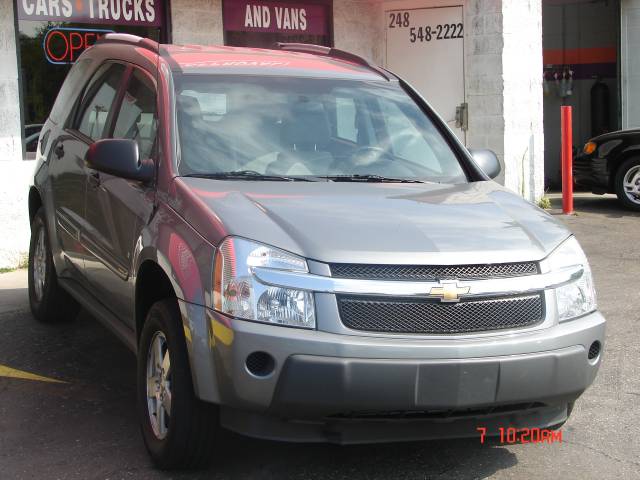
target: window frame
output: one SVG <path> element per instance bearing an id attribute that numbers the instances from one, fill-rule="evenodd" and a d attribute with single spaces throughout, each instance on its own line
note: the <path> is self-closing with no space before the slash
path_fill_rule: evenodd
<path id="1" fill-rule="evenodd" d="M 145 69 L 138 65 L 129 63 L 120 62 L 127 66 L 127 70 L 124 79 L 112 106 L 112 110 L 109 115 L 105 127 L 108 126 L 107 135 L 103 138 L 114 138 L 113 136 L 118 117 L 120 113 L 125 96 L 135 71 L 138 71 L 141 75 L 145 77 L 150 81 L 155 97 L 155 109 L 156 133 L 150 155 L 148 159 L 140 159 L 145 160 L 151 159 L 157 164 L 159 139 L 161 128 L 161 123 L 159 112 L 159 103 L 158 86 L 157 81 L 152 74 Z"/>
<path id="2" fill-rule="evenodd" d="M 108 59 L 99 64 L 84 83 L 81 93 L 76 100 L 65 122 L 65 130 L 89 145 L 97 141 L 86 135 L 78 129 L 79 122 L 87 103 L 90 102 L 108 74 L 112 65 L 120 65 L 124 67 L 121 82 L 112 101 L 102 134 L 100 139 L 108 139 L 113 137 L 117 116 L 120 112 L 129 83 L 135 69 L 148 79 L 153 87 L 156 100 L 156 119 L 157 123 L 156 136 L 149 160 L 157 161 L 159 140 L 161 128 L 161 119 L 159 113 L 158 82 L 150 72 L 139 65 L 120 60 Z"/>
<path id="3" fill-rule="evenodd" d="M 130 73 L 130 68 L 125 62 L 110 60 L 101 63 L 90 76 L 83 86 L 82 92 L 78 97 L 75 104 L 70 113 L 65 124 L 65 130 L 84 140 L 89 145 L 97 141 L 83 133 L 78 129 L 82 114 L 83 114 L 88 103 L 92 101 L 99 88 L 101 87 L 110 71 L 111 66 L 116 65 L 121 65 L 124 69 L 120 86 L 116 91 L 114 98 L 111 103 L 109 111 L 100 139 L 109 138 L 105 131 L 112 120 L 114 107 L 118 105 L 118 99 L 122 92 L 123 86 L 128 85 L 128 77 Z"/>

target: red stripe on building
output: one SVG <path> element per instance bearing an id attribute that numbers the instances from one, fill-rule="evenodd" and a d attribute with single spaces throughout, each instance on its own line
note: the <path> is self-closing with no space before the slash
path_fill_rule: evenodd
<path id="1" fill-rule="evenodd" d="M 561 49 L 548 49 L 543 51 L 543 61 L 545 65 L 571 65 L 580 64 L 603 63 L 617 63 L 617 49 L 614 47 L 599 47 L 597 48 L 589 48 L 569 49 L 565 50 Z"/>

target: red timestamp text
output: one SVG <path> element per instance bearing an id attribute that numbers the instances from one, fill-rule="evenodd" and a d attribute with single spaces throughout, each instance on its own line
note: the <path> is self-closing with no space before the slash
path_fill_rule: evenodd
<path id="1" fill-rule="evenodd" d="M 495 437 L 501 444 L 515 444 L 538 443 L 562 443 L 562 430 L 555 430 L 536 428 L 531 428 L 499 427 Z M 487 436 L 487 427 L 477 427 L 480 437 L 480 443 L 484 443 Z"/>

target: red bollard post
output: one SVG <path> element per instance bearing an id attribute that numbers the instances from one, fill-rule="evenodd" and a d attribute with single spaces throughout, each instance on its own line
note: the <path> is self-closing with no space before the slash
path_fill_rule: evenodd
<path id="1" fill-rule="evenodd" d="M 572 106 L 561 106 L 561 151 L 562 173 L 562 196 L 563 213 L 568 215 L 573 214 L 573 176 L 572 165 L 573 161 L 572 154 Z"/>

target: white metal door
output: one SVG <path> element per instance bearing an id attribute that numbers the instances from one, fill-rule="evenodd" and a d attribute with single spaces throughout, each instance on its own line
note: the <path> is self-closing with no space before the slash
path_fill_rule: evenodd
<path id="1" fill-rule="evenodd" d="M 464 27 L 462 6 L 389 10 L 385 12 L 386 36 L 386 65 L 388 69 L 405 79 L 422 94 L 435 110 L 456 134 L 461 141 L 465 143 L 466 117 L 466 107 L 464 97 Z"/>
<path id="2" fill-rule="evenodd" d="M 638 53 L 640 46 L 640 0 L 623 0 L 621 6 L 621 59 L 622 127 L 626 129 L 640 126 L 640 63 Z"/>

